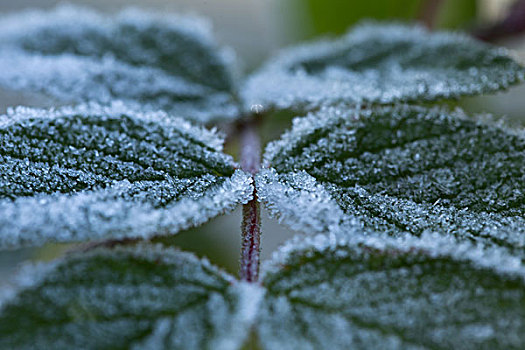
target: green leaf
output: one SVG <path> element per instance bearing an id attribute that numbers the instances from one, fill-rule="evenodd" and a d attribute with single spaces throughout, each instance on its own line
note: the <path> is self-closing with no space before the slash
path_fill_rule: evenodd
<path id="1" fill-rule="evenodd" d="M 365 102 L 389 104 L 401 101 L 428 101 L 498 91 L 524 79 L 525 70 L 511 59 L 505 50 L 494 48 L 460 34 L 442 33 L 431 34 L 422 28 L 397 25 L 380 25 L 369 24 L 359 26 L 338 40 L 324 40 L 289 49 L 268 62 L 262 69 L 249 78 L 243 89 L 243 97 L 247 105 L 260 105 L 269 110 L 280 109 L 307 110 L 343 102 L 357 104 Z"/>
<path id="2" fill-rule="evenodd" d="M 503 254 L 498 250 L 482 250 L 467 244 L 460 244 L 435 237 L 402 241 L 390 239 L 382 240 L 361 239 L 356 241 L 349 241 L 343 237 L 317 235 L 314 239 L 301 237 L 286 245 L 265 271 L 263 283 L 267 290 L 256 324 L 262 349 L 510 349 L 525 348 L 525 269 L 521 260 Z"/>
<path id="3" fill-rule="evenodd" d="M 230 156 L 221 153 L 223 140 L 214 132 L 193 126 L 186 121 L 160 113 L 136 114 L 119 104 L 108 107 L 88 105 L 51 111 L 19 108 L 0 118 L 0 247 L 41 244 L 50 241 L 60 242 L 129 237 L 148 237 L 159 234 L 173 234 L 183 229 L 200 224 L 249 200 L 252 195 L 251 177 L 238 169 Z"/>
<path id="4" fill-rule="evenodd" d="M 248 333 L 253 316 L 252 300 L 258 293 L 257 288 L 240 283 L 211 265 L 189 254 L 153 245 L 140 245 L 133 247 L 118 247 L 114 249 L 99 248 L 83 254 L 74 254 L 52 265 L 24 271 L 20 277 L 21 284 L 3 302 L 0 312 L 0 348 L 5 349 L 218 349 L 238 349 Z"/>
<path id="5" fill-rule="evenodd" d="M 316 34 L 337 33 L 344 33 L 350 25 L 354 25 L 365 18 L 373 18 L 374 20 L 389 21 L 395 20 L 410 21 L 414 19 L 417 15 L 418 11 L 421 6 L 422 0 L 400 0 L 393 2 L 389 0 L 376 0 L 373 2 L 347 2 L 336 0 L 305 0 L 307 1 L 297 2 L 297 7 L 304 7 L 304 9 L 295 9 L 305 11 L 308 19 Z"/>
<path id="6" fill-rule="evenodd" d="M 95 101 L 101 103 L 108 103 L 116 99 L 129 103 L 136 103 L 139 108 L 163 109 L 183 117 L 204 122 L 216 119 L 231 119 L 239 115 L 234 96 L 233 54 L 219 48 L 213 38 L 210 25 L 200 19 L 172 15 L 166 16 L 149 14 L 136 10 L 127 10 L 113 17 L 104 16 L 84 8 L 62 6 L 48 12 L 32 11 L 3 18 L 0 22 L 0 66 L 5 68 L 0 71 L 0 84 L 10 89 L 43 92 L 66 102 Z"/>
<path id="7" fill-rule="evenodd" d="M 315 233 L 345 231 L 350 227 L 357 225 L 396 236 L 403 235 L 407 232 L 417 236 L 429 231 L 523 251 L 525 244 L 525 138 L 522 132 L 515 133 L 486 121 L 468 119 L 458 111 L 453 113 L 438 109 L 402 106 L 368 109 L 328 108 L 295 120 L 293 129 L 266 149 L 265 166 L 270 168 L 260 173 L 256 181 L 259 199 L 268 203 L 270 209 L 294 229 Z"/>

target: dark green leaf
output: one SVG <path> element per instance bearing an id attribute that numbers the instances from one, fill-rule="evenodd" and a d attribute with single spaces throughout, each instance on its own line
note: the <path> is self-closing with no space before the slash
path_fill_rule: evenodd
<path id="1" fill-rule="evenodd" d="M 357 104 L 364 102 L 389 104 L 400 101 L 428 101 L 498 91 L 518 82 L 524 78 L 525 70 L 511 59 L 505 50 L 491 47 L 459 34 L 441 33 L 430 34 L 421 28 L 396 25 L 360 25 L 339 40 L 325 40 L 289 49 L 274 59 L 248 80 L 243 92 L 247 105 L 260 105 L 266 109 L 291 109 L 295 110 L 310 109 L 342 102 Z"/>
<path id="2" fill-rule="evenodd" d="M 156 234 L 173 234 L 180 230 L 199 224 L 250 199 L 252 190 L 250 175 L 236 169 L 232 158 L 220 152 L 223 140 L 213 132 L 194 126 L 183 120 L 160 113 L 136 114 L 119 105 L 108 107 L 90 105 L 51 111 L 20 108 L 0 118 L 0 247 L 39 244 L 49 241 L 79 241 L 83 240 L 131 237 L 146 237 Z"/>
<path id="3" fill-rule="evenodd" d="M 357 224 L 380 232 L 386 231 L 395 236 L 409 232 L 417 236 L 429 231 L 506 247 L 523 251 L 525 244 L 525 136 L 490 123 L 468 119 L 459 112 L 453 113 L 437 109 L 404 106 L 361 110 L 331 108 L 297 119 L 293 129 L 280 140 L 269 145 L 265 157 L 266 166 L 273 167 L 258 176 L 258 196 L 269 204 L 270 208 L 293 228 L 311 232 L 340 231 Z"/>
<path id="4" fill-rule="evenodd" d="M 0 24 L 0 84 L 8 88 L 46 93 L 66 102 L 91 101 L 106 103 L 116 99 L 136 103 L 141 108 L 164 109 L 183 117 L 205 122 L 215 119 L 230 119 L 237 116 L 238 110 L 234 101 L 234 83 L 232 73 L 232 55 L 220 49 L 214 41 L 208 24 L 200 20 L 172 15 L 167 16 L 149 15 L 143 11 L 128 10 L 114 17 L 105 17 L 87 9 L 68 6 L 45 12 L 29 12 L 4 18 Z"/>
<path id="5" fill-rule="evenodd" d="M 202 261 L 189 254 L 150 245 L 140 245 L 135 247 L 118 247 L 111 250 L 100 248 L 81 255 L 72 255 L 57 263 L 31 271 L 24 271 L 20 277 L 23 284 L 0 306 L 0 348 L 5 349 L 238 349 L 247 335 L 253 315 L 246 288 L 256 289 L 242 284 L 212 266 L 206 261 Z"/>
<path id="6" fill-rule="evenodd" d="M 500 254 L 498 250 L 483 251 L 468 244 L 459 245 L 451 241 L 432 237 L 421 240 L 412 239 L 407 241 L 362 239 L 354 242 L 332 236 L 319 236 L 315 238 L 299 238 L 284 247 L 280 254 L 266 270 L 263 282 L 267 290 L 256 325 L 263 349 L 508 349 L 525 348 L 525 270 L 520 260 Z"/>

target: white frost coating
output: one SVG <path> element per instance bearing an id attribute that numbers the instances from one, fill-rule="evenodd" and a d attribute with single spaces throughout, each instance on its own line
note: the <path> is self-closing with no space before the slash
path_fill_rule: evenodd
<path id="1" fill-rule="evenodd" d="M 182 16 L 177 14 L 152 13 L 140 8 L 131 7 L 123 10 L 116 16 L 117 22 L 128 23 L 138 27 L 141 26 L 145 28 L 152 24 L 161 24 L 167 26 L 173 30 L 181 33 L 188 37 L 192 38 L 193 40 L 207 43 L 210 45 L 214 45 L 213 25 L 206 19 L 196 15 L 190 14 Z M 63 11 L 64 7 L 60 7 L 57 9 Z M 72 12 L 76 11 L 73 7 Z"/>
<path id="2" fill-rule="evenodd" d="M 28 198 L 20 198 L 12 202 L 0 202 L 0 248 L 7 248 L 37 245 L 52 241 L 59 242 L 126 238 L 144 238 L 160 234 L 174 234 L 179 231 L 204 223 L 211 218 L 234 209 L 239 204 L 247 203 L 252 197 L 252 177 L 240 170 L 236 170 L 232 177 L 226 180 L 218 187 L 212 188 L 197 199 L 185 198 L 158 210 L 147 204 L 116 199 L 111 197 L 126 189 L 126 181 L 122 182 L 102 191 L 85 192 L 68 196 L 40 196 Z"/>
<path id="3" fill-rule="evenodd" d="M 123 95 L 129 98 L 140 99 L 145 90 L 152 95 L 170 92 L 185 96 L 197 96 L 201 94 L 213 92 L 205 87 L 175 76 L 163 75 L 160 69 L 148 67 L 137 67 L 121 62 L 110 56 L 104 57 L 100 59 L 88 57 L 79 57 L 72 54 L 64 54 L 60 56 L 28 56 L 24 51 L 9 48 L 0 50 L 1 63 L 3 68 L 0 82 L 7 86 L 12 81 L 15 85 L 10 88 L 38 90 L 46 84 L 52 95 L 62 100 L 77 100 L 76 96 L 83 95 L 83 100 L 97 100 L 103 103 L 109 103 L 116 96 Z M 90 91 L 85 87 L 94 88 L 95 86 L 88 86 L 94 78 L 107 83 L 99 86 L 98 90 Z"/>
<path id="4" fill-rule="evenodd" d="M 443 108 L 424 108 L 405 105 L 359 109 L 342 105 L 335 107 L 325 107 L 302 118 L 294 119 L 292 129 L 266 147 L 263 166 L 269 167 L 256 180 L 260 197 L 283 222 L 296 229 L 310 233 L 330 232 L 343 232 L 353 226 L 374 228 L 371 232 L 387 232 L 395 237 L 408 232 L 417 235 L 430 232 L 507 248 L 511 251 L 522 252 L 525 245 L 525 218 L 521 215 L 523 190 L 523 151 L 525 144 L 523 129 L 510 130 L 504 122 L 495 122 L 491 116 L 468 117 L 460 110 L 451 112 Z"/>
<path id="5" fill-rule="evenodd" d="M 325 105 L 346 102 L 358 104 L 366 102 L 391 103 L 398 101 L 421 100 L 432 100 L 500 90 L 524 79 L 525 72 L 516 64 L 498 67 L 499 62 L 493 66 L 483 61 L 500 57 L 509 60 L 509 53 L 503 49 L 492 49 L 466 36 L 455 33 L 430 33 L 422 27 L 391 24 L 365 24 L 357 26 L 340 39 L 332 40 L 326 39 L 284 50 L 248 79 L 242 91 L 247 110 L 253 105 L 260 105 L 266 110 L 276 109 L 309 110 Z M 424 54 L 435 52 L 434 59 L 437 63 L 457 56 L 456 61 L 465 60 L 473 67 L 456 67 L 453 62 L 433 65 Z M 473 55 L 473 51 L 481 52 L 480 56 Z"/>
<path id="6" fill-rule="evenodd" d="M 525 310 L 525 267 L 521 259 L 499 248 L 483 249 L 470 243 L 461 243 L 435 235 L 425 235 L 420 239 L 409 237 L 402 239 L 367 237 L 359 230 L 350 234 L 338 234 L 297 237 L 285 244 L 263 268 L 262 281 L 267 290 L 256 325 L 262 349 L 343 349 L 356 348 L 389 349 L 435 349 L 523 348 L 525 324 L 524 320 Z"/>
<path id="7" fill-rule="evenodd" d="M 152 333 L 145 337 L 141 342 L 137 344 L 133 344 L 131 348 L 132 350 L 151 349 L 162 349 L 164 343 L 166 338 L 171 330 L 172 325 L 172 321 L 168 318 L 164 318 L 157 321 L 153 327 Z"/>
<path id="8" fill-rule="evenodd" d="M 239 281 L 235 283 L 235 288 L 239 294 L 240 304 L 239 308 L 243 310 L 243 318 L 242 323 L 251 324 L 259 310 L 260 303 L 263 297 L 264 297 L 265 289 L 258 284 L 243 281 Z"/>
<path id="9" fill-rule="evenodd" d="M 55 261 L 47 263 L 25 263 L 18 268 L 18 272 L 7 281 L 0 289 L 0 311 L 4 305 L 7 304 L 15 299 L 18 293 L 22 290 L 31 288 L 39 284 L 45 277 L 45 276 L 56 268 L 58 261 Z"/>
<path id="10" fill-rule="evenodd" d="M 273 254 L 271 259 L 264 262 L 262 268 L 262 281 L 267 274 L 278 272 L 291 254 L 296 252 L 309 254 L 313 251 L 319 252 L 328 251 L 337 251 L 338 247 L 356 247 L 360 246 L 374 248 L 381 250 L 394 249 L 399 252 L 422 251 L 426 255 L 432 257 L 449 257 L 456 261 L 468 261 L 480 268 L 488 268 L 503 274 L 520 277 L 525 283 L 525 266 L 520 257 L 510 254 L 504 249 L 497 247 L 486 247 L 468 242 L 458 242 L 454 239 L 433 233 L 424 234 L 419 238 L 408 235 L 396 238 L 380 235 L 371 235 L 364 230 L 354 227 L 351 234 L 341 232 L 308 236 L 297 236 L 286 242 L 277 250 Z"/>
<path id="11" fill-rule="evenodd" d="M 265 290 L 259 285 L 241 281 L 237 281 L 232 286 L 232 290 L 237 296 L 238 300 L 238 308 L 235 312 L 236 317 L 231 320 L 230 325 L 234 330 L 229 332 L 228 336 L 219 338 L 215 341 L 211 343 L 210 349 L 238 349 L 244 342 L 250 334 L 246 331 L 240 332 L 237 330 L 249 330 L 254 324 Z M 212 313 L 210 318 L 214 319 L 214 314 Z"/>
<path id="12" fill-rule="evenodd" d="M 0 50 L 0 66 L 4 67 L 0 76 L 0 84 L 16 90 L 25 90 L 46 92 L 62 101 L 73 102 L 96 101 L 100 103 L 109 104 L 114 100 L 120 98 L 130 105 L 136 101 L 140 101 L 145 93 L 153 95 L 168 95 L 173 94 L 190 97 L 197 97 L 205 94 L 208 98 L 205 104 L 196 109 L 191 102 L 179 102 L 168 108 L 171 102 L 169 97 L 162 98 L 154 103 L 136 103 L 136 110 L 153 111 L 161 109 L 187 117 L 189 114 L 194 121 L 207 122 L 211 112 L 216 115 L 217 111 L 207 110 L 215 108 L 227 118 L 235 115 L 237 111 L 235 107 L 227 106 L 230 98 L 226 93 L 217 93 L 212 90 L 181 78 L 163 74 L 160 70 L 147 67 L 132 67 L 109 57 L 98 60 L 65 55 L 58 57 L 31 56 L 14 50 Z"/>
<path id="13" fill-rule="evenodd" d="M 44 92 L 64 102 L 82 102 L 95 101 L 106 104 L 119 99 L 148 111 L 163 109 L 200 122 L 208 122 L 214 119 L 232 119 L 238 114 L 238 109 L 232 99 L 235 59 L 230 50 L 219 48 L 213 39 L 211 25 L 200 17 L 152 14 L 136 9 L 125 10 L 114 17 L 107 17 L 85 8 L 66 5 L 50 11 L 29 11 L 0 18 L 0 84 L 12 89 Z M 182 63 L 170 65 L 165 56 L 179 57 Z M 151 48 L 141 41 L 140 34 L 151 41 Z M 216 77 L 204 77 L 211 74 L 209 70 L 216 72 Z M 162 42 L 162 49 L 154 48 Z M 198 53 L 204 49 L 206 56 Z M 154 27 L 162 30 L 157 34 Z"/>
<path id="14" fill-rule="evenodd" d="M 224 139 L 224 135 L 218 132 L 216 128 L 209 129 L 192 123 L 186 120 L 162 111 L 142 112 L 132 104 L 125 103 L 121 101 L 114 101 L 107 105 L 102 105 L 98 103 L 92 102 L 75 106 L 66 106 L 53 109 L 43 109 L 20 106 L 13 108 L 9 108 L 6 115 L 0 115 L 0 129 L 6 128 L 26 120 L 51 120 L 57 118 L 73 118 L 78 115 L 101 115 L 109 117 L 132 116 L 133 118 L 147 122 L 161 123 L 167 127 L 173 127 L 183 132 L 192 138 L 203 143 L 219 152 L 223 150 Z"/>
<path id="15" fill-rule="evenodd" d="M 31 346 L 46 348 L 96 348 L 112 346 L 139 349 L 149 348 L 160 349 L 182 348 L 187 349 L 212 349 L 231 350 L 239 348 L 249 333 L 262 292 L 260 287 L 244 285 L 209 263 L 208 259 L 200 259 L 191 254 L 158 245 L 144 243 L 136 246 L 117 246 L 111 249 L 98 248 L 79 254 L 73 253 L 41 268 L 28 268 L 19 275 L 21 282 L 15 288 L 17 296 L 4 301 L 5 308 L 0 307 L 0 321 L 8 320 L 17 330 L 10 333 L 10 325 L 4 324 L 0 327 L 0 343 L 1 347 L 20 348 Z M 38 319 L 34 320 L 30 310 L 25 313 L 17 313 L 16 307 L 34 306 Z M 54 317 L 69 320 L 63 323 L 58 322 L 53 330 L 48 331 L 47 324 L 55 322 Z M 150 265 L 146 276 L 143 266 Z M 122 269 L 124 260 L 128 266 Z M 14 311 L 6 306 L 15 306 Z M 25 335 L 16 334 L 20 330 Z"/>
<path id="16" fill-rule="evenodd" d="M 214 29 L 212 23 L 207 19 L 194 14 L 187 14 L 183 15 L 173 14 L 149 13 L 143 9 L 131 7 L 123 10 L 120 14 L 117 15 L 117 20 L 123 23 L 129 23 L 135 26 L 139 26 L 139 24 L 146 28 L 151 24 L 162 24 L 194 40 L 205 44 L 215 48 L 224 64 L 225 69 L 231 74 L 234 79 L 239 78 L 241 73 L 237 68 L 239 64 L 236 52 L 230 47 L 219 47 L 215 44 Z"/>
<path id="17" fill-rule="evenodd" d="M 223 138 L 214 130 L 209 131 L 180 118 L 173 118 L 163 112 L 149 113 L 137 113 L 122 103 L 113 103 L 109 107 L 92 103 L 75 107 L 65 107 L 55 110 L 45 110 L 19 107 L 0 117 L 2 173 L 0 184 L 3 192 L 0 202 L 0 248 L 39 244 L 49 241 L 80 241 L 88 239 L 135 237 L 149 237 L 156 234 L 171 234 L 202 223 L 214 216 L 234 209 L 237 204 L 244 203 L 252 198 L 252 178 L 240 170 L 234 171 L 236 166 L 231 156 L 221 153 Z M 79 190 L 77 180 L 86 185 Z M 61 124 L 62 130 L 53 123 Z M 159 175 L 150 176 L 153 171 Z"/>
<path id="18" fill-rule="evenodd" d="M 281 152 L 285 152 L 291 149 L 303 138 L 313 133 L 319 129 L 329 129 L 337 126 L 342 118 L 347 119 L 355 119 L 359 118 L 364 114 L 370 114 L 370 111 L 363 111 L 362 106 L 348 106 L 343 104 L 338 106 L 323 106 L 319 111 L 307 113 L 306 117 L 297 117 L 292 120 L 292 128 L 284 132 L 279 139 L 271 142 L 265 148 L 263 159 L 263 165 L 267 167 L 271 167 L 271 161 Z M 352 130 L 348 130 L 348 136 L 352 137 Z"/>
<path id="19" fill-rule="evenodd" d="M 66 27 L 70 30 L 80 33 L 86 31 L 86 28 L 96 28 L 101 31 L 109 31 L 113 26 L 112 21 L 87 7 L 75 5 L 66 4 L 57 6 L 54 10 L 49 11 L 33 10 L 30 9 L 23 12 L 8 15 L 3 17 L 1 24 L 5 26 L 0 34 L 0 40 L 7 41 L 14 41 L 20 37 L 33 34 L 38 29 L 52 25 L 58 28 Z M 137 25 L 147 26 L 154 22 L 160 22 L 165 25 L 169 25 L 173 30 L 181 32 L 197 41 L 213 42 L 213 34 L 211 24 L 206 20 L 200 17 L 187 15 L 183 16 L 172 14 L 166 15 L 149 13 L 145 9 L 131 8 L 127 8 L 116 15 L 117 21 Z M 76 26 L 71 24 L 74 17 Z M 29 22 L 32 26 L 27 26 Z"/>
<path id="20" fill-rule="evenodd" d="M 329 232 L 357 224 L 357 220 L 348 218 L 326 190 L 316 179 L 303 171 L 286 175 L 285 179 L 280 177 L 274 169 L 262 169 L 255 179 L 258 199 L 266 205 L 272 216 L 278 218 L 280 222 L 284 223 L 294 230 L 309 233 Z"/>

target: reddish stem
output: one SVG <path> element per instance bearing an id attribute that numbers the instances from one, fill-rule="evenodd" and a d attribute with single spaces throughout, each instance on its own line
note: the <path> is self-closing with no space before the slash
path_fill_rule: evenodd
<path id="1" fill-rule="evenodd" d="M 479 28 L 474 31 L 473 34 L 478 39 L 491 42 L 496 40 L 525 33 L 525 0 L 517 0 L 511 7 L 506 17 L 502 20 L 490 26 Z"/>
<path id="2" fill-rule="evenodd" d="M 258 280 L 260 257 L 260 210 L 255 187 L 254 187 L 252 200 L 243 206 L 243 213 L 241 230 L 242 240 L 241 244 L 240 279 L 249 282 L 255 282 Z M 255 119 L 241 124 L 240 147 L 240 160 L 242 169 L 250 174 L 254 175 L 258 172 L 260 165 L 260 153 L 261 147 Z"/>

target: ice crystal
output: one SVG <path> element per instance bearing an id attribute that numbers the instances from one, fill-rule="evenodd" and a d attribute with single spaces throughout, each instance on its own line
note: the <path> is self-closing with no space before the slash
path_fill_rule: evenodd
<path id="1" fill-rule="evenodd" d="M 273 169 L 263 169 L 256 177 L 258 199 L 266 204 L 271 213 L 278 217 L 280 221 L 286 224 L 296 231 L 311 232 L 328 232 L 336 230 L 346 224 L 343 211 L 322 184 L 318 183 L 316 179 L 303 171 L 283 174 L 279 174 Z"/>
<path id="2" fill-rule="evenodd" d="M 27 270 L 21 275 L 22 281 L 16 296 L 3 301 L 0 311 L 0 348 L 5 349 L 72 349 L 118 348 L 141 349 L 238 349 L 244 340 L 255 315 L 252 303 L 258 301 L 260 293 L 257 287 L 244 285 L 211 265 L 205 260 L 200 260 L 190 254 L 159 246 L 142 244 L 134 247 L 119 247 L 112 249 L 99 248 L 84 254 L 74 254 L 44 269 L 40 268 L 31 276 Z M 29 279 L 31 283 L 22 282 Z"/>
<path id="3" fill-rule="evenodd" d="M 235 88 L 232 55 L 215 44 L 209 25 L 201 19 L 189 18 L 172 15 L 168 16 L 155 15 L 136 10 L 127 10 L 113 17 L 107 17 L 84 8 L 62 6 L 48 12 L 32 11 L 3 18 L 0 22 L 0 84 L 7 88 L 43 92 L 67 102 L 96 101 L 103 104 L 118 99 L 130 104 L 135 103 L 143 109 L 164 109 L 183 117 L 204 122 L 219 118 L 224 119 L 234 118 L 238 112 L 233 95 Z"/>
<path id="4" fill-rule="evenodd" d="M 296 119 L 293 129 L 276 142 L 269 144 L 265 156 L 265 167 L 271 167 L 260 174 L 257 179 L 259 198 L 268 203 L 271 210 L 296 229 L 315 233 L 342 230 L 356 225 L 356 219 L 360 219 L 360 225 L 397 236 L 409 232 L 417 236 L 430 231 L 507 247 L 522 252 L 525 245 L 525 138 L 521 132 L 511 132 L 503 127 L 467 118 L 459 112 L 452 113 L 445 110 L 418 107 L 401 106 L 370 109 L 327 108 L 303 118 Z"/>
<path id="5" fill-rule="evenodd" d="M 524 69 L 514 62 L 503 49 L 495 49 L 460 34 L 444 33 L 428 33 L 424 28 L 399 25 L 388 25 L 366 24 L 357 27 L 340 39 L 319 41 L 286 50 L 270 61 L 260 70 L 250 77 L 242 91 L 247 108 L 253 105 L 260 105 L 267 109 L 284 109 L 303 110 L 340 102 L 362 103 L 369 102 L 388 104 L 398 101 L 432 101 L 443 98 L 451 98 L 501 90 L 524 78 Z"/>
<path id="6" fill-rule="evenodd" d="M 430 348 L 437 349 L 520 348 L 525 345 L 525 268 L 520 260 L 509 256 L 498 248 L 484 250 L 467 243 L 460 244 L 437 236 L 425 236 L 421 239 L 409 238 L 405 240 L 364 238 L 360 232 L 349 234 L 318 235 L 314 237 L 302 237 L 286 244 L 264 268 L 263 283 L 267 290 L 256 324 L 262 349 L 338 349 L 361 348 L 402 349 Z"/>
<path id="7" fill-rule="evenodd" d="M 53 111 L 19 108 L 0 118 L 0 247 L 40 244 L 49 241 L 80 241 L 88 239 L 135 237 L 146 237 L 156 234 L 172 233 L 201 223 L 250 199 L 253 194 L 250 175 L 238 170 L 231 157 L 220 152 L 222 141 L 215 133 L 190 124 L 185 120 L 169 116 L 164 113 L 135 113 L 118 104 L 108 107 L 90 104 L 73 108 L 68 107 Z"/>

